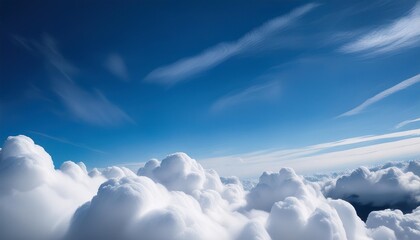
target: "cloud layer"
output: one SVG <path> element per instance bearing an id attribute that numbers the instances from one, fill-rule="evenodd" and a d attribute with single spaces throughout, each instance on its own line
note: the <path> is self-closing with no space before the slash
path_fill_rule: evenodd
<path id="1" fill-rule="evenodd" d="M 387 210 L 371 213 L 366 225 L 357 215 L 352 205 L 340 199 L 335 200 L 325 198 L 318 185 L 307 181 L 289 168 L 281 168 L 277 173 L 263 173 L 257 185 L 248 192 L 244 190 L 240 181 L 234 177 L 223 178 L 223 183 L 217 172 L 203 168 L 198 162 L 183 153 L 175 153 L 162 160 L 150 160 L 138 171 L 138 175 L 125 168 L 113 167 L 87 172 L 84 163 L 65 162 L 59 169 L 55 169 L 50 155 L 41 147 L 25 136 L 8 137 L 0 153 L 0 239 L 7 239 L 242 239 L 349 239 L 415 239 L 420 236 L 414 227 L 419 225 L 418 210 L 410 214 Z"/>
<path id="2" fill-rule="evenodd" d="M 227 95 L 219 99 L 212 105 L 211 110 L 214 111 L 222 111 L 228 108 L 236 106 L 245 103 L 258 100 L 269 100 L 274 98 L 279 95 L 280 89 L 280 85 L 278 81 L 272 81 L 262 84 L 254 85 L 234 94 Z"/>
<path id="3" fill-rule="evenodd" d="M 347 167 L 357 167 L 361 165 L 370 165 L 382 161 L 391 161 L 397 159 L 407 160 L 410 159 L 416 159 L 420 157 L 419 149 L 420 147 L 420 129 L 414 129 L 412 130 L 396 132 L 378 135 L 371 135 L 355 137 L 297 148 L 287 149 L 273 149 L 206 159 L 202 160 L 201 164 L 208 168 L 213 168 L 223 175 L 235 175 L 242 178 L 255 178 L 262 172 L 267 170 L 274 171 L 282 167 L 290 167 L 300 174 L 311 174 L 318 172 L 334 171 L 340 168 Z"/>

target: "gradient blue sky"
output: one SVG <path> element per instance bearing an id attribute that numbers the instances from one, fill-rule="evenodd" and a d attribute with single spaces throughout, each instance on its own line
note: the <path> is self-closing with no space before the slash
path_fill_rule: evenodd
<path id="1" fill-rule="evenodd" d="M 287 1 L 44 1 L 2 1 L 0 5 L 0 139 L 19 134 L 29 135 L 52 155 L 57 167 L 65 160 L 82 161 L 89 167 L 101 167 L 118 164 L 128 165 L 163 157 L 171 152 L 182 151 L 225 174 L 252 176 L 253 171 L 274 169 L 285 164 L 309 172 L 338 169 L 357 164 L 420 157 L 420 138 L 418 129 L 420 125 L 420 3 L 413 1 L 330 1 L 325 2 Z M 395 150 L 385 156 L 344 159 L 343 155 L 321 155 L 328 153 L 354 153 L 372 145 L 369 153 L 385 150 Z M 322 143 L 317 156 L 310 151 L 310 160 L 288 158 L 280 161 L 280 156 L 266 153 L 282 153 L 312 149 Z M 350 138 L 364 139 L 355 143 L 333 145 L 337 141 Z M 257 157 L 255 161 L 245 158 L 251 155 Z"/>

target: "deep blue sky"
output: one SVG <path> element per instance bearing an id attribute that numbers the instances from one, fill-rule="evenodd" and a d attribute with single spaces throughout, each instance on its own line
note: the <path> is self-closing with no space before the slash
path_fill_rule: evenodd
<path id="1" fill-rule="evenodd" d="M 202 159 L 257 151 L 267 149 L 288 149 L 366 135 L 379 135 L 420 127 L 418 120 L 399 128 L 395 127 L 399 122 L 420 118 L 419 80 L 413 79 L 410 85 L 348 113 L 368 99 L 420 73 L 420 5 L 414 1 L 345 1 L 323 2 L 285 1 L 8 1 L 1 0 L 0 5 L 0 140 L 10 135 L 24 134 L 31 137 L 51 154 L 57 167 L 65 160 L 84 161 L 89 167 L 142 162 L 154 157 L 159 158 L 176 151 L 183 151 L 197 159 Z"/>

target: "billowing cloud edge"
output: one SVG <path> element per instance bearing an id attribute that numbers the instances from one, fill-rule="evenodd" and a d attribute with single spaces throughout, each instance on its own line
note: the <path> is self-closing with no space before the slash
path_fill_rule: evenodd
<path id="1" fill-rule="evenodd" d="M 418 216 L 420 209 L 415 209 L 412 213 L 404 214 L 395 210 L 385 210 L 372 213 L 365 224 L 357 215 L 352 205 L 341 199 L 325 198 L 318 185 L 308 181 L 298 175 L 290 168 L 281 168 L 278 172 L 262 174 L 257 185 L 249 191 L 245 191 L 239 179 L 234 177 L 223 178 L 223 182 L 216 171 L 205 169 L 196 161 L 184 153 L 175 153 L 162 160 L 150 160 L 136 174 L 127 168 L 113 167 L 88 171 L 83 163 L 65 162 L 57 170 L 54 166 L 51 156 L 41 147 L 35 144 L 32 139 L 22 135 L 8 138 L 0 151 L 0 216 L 0 238 L 5 239 L 215 239 L 409 239 L 414 239 L 420 235 L 410 227 L 420 223 Z"/>

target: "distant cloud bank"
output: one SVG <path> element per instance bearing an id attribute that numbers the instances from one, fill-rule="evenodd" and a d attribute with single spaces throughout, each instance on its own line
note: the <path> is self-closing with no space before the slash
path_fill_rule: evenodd
<path id="1" fill-rule="evenodd" d="M 313 239 L 345 239 L 349 240 L 372 239 L 419 239 L 420 233 L 414 226 L 420 225 L 420 208 L 414 209 L 412 213 L 405 214 L 397 210 L 387 210 L 372 212 L 365 223 L 358 217 L 352 205 L 343 200 L 325 198 L 321 191 L 322 183 L 310 182 L 298 175 L 290 168 L 282 168 L 276 173 L 262 173 L 257 185 L 247 192 L 237 177 L 220 178 L 216 171 L 203 168 L 198 162 L 183 153 L 175 153 L 162 160 L 150 160 L 136 174 L 127 168 L 113 167 L 88 172 L 84 163 L 64 162 L 60 168 L 55 169 L 50 155 L 27 136 L 8 137 L 0 152 L 0 239 L 176 239 L 236 239 L 240 240 Z M 349 186 L 357 186 L 359 197 L 372 200 L 374 179 L 380 180 L 381 186 L 390 187 L 397 186 L 410 188 L 417 199 L 420 183 L 418 162 L 402 170 L 391 165 L 373 170 L 357 170 L 345 180 L 337 179 L 334 186 L 343 189 L 339 185 L 345 183 Z M 388 201 L 376 198 L 372 201 Z M 370 184 L 358 184 L 365 181 Z"/>

